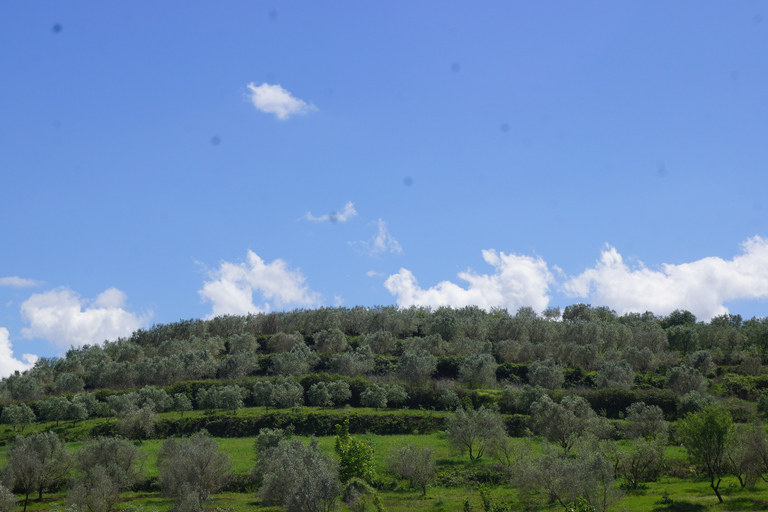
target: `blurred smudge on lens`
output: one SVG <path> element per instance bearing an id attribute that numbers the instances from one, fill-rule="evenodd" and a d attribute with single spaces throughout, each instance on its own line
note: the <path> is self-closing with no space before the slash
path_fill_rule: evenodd
<path id="1" fill-rule="evenodd" d="M 510 125 L 507 123 L 502 123 L 500 126 L 500 131 L 504 133 L 505 133 L 509 132 L 510 128 Z"/>
<path id="2" fill-rule="evenodd" d="M 407 186 L 411 186 L 413 183 L 413 179 L 410 177 L 405 177 L 403 181 L 404 185 Z"/>
<path id="3" fill-rule="evenodd" d="M 460 71 L 461 67 L 461 65 L 457 62 L 456 62 L 452 64 L 451 67 L 452 72 L 457 73 Z"/>
<path id="4" fill-rule="evenodd" d="M 52 29 L 53 33 L 59 34 L 62 30 L 62 25 L 58 23 L 57 23 L 53 25 Z"/>
<path id="5" fill-rule="evenodd" d="M 270 20 L 272 21 L 276 21 L 277 17 L 277 10 L 274 8 L 270 8 L 268 14 Z"/>
<path id="6" fill-rule="evenodd" d="M 657 166 L 657 172 L 658 176 L 662 178 L 664 177 L 668 174 L 668 170 L 663 162 L 659 162 Z"/>
<path id="7" fill-rule="evenodd" d="M 213 136 L 210 141 L 213 146 L 218 146 L 221 142 L 221 138 L 218 136 Z"/>

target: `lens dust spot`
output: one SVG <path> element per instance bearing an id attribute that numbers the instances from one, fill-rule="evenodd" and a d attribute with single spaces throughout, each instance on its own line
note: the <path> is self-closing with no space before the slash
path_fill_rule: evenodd
<path id="1" fill-rule="evenodd" d="M 668 174 L 668 170 L 663 162 L 659 162 L 657 166 L 657 173 L 660 178 L 664 178 Z"/>
<path id="2" fill-rule="evenodd" d="M 508 133 L 510 130 L 510 125 L 507 123 L 502 123 L 499 128 L 502 133 Z"/>
<path id="3" fill-rule="evenodd" d="M 277 19 L 278 14 L 276 9 L 274 8 L 270 8 L 268 12 L 268 16 L 271 21 L 276 21 Z"/>
<path id="4" fill-rule="evenodd" d="M 736 81 L 740 78 L 740 73 L 737 71 L 733 71 L 730 75 L 731 80 Z"/>
<path id="5" fill-rule="evenodd" d="M 52 26 L 52 32 L 56 34 L 60 33 L 62 30 L 62 25 L 58 23 L 57 23 Z"/>
<path id="6" fill-rule="evenodd" d="M 461 66 L 458 62 L 454 62 L 451 66 L 451 71 L 455 73 L 457 73 L 461 70 Z"/>
<path id="7" fill-rule="evenodd" d="M 404 185 L 409 187 L 412 186 L 413 182 L 413 179 L 410 177 L 408 176 L 403 179 L 403 183 Z"/>
<path id="8" fill-rule="evenodd" d="M 760 24 L 762 21 L 762 15 L 760 14 L 756 14 L 753 18 L 753 23 L 756 24 Z"/>
<path id="9" fill-rule="evenodd" d="M 210 141 L 213 146 L 217 146 L 220 145 L 221 141 L 221 138 L 218 136 L 213 136 Z"/>

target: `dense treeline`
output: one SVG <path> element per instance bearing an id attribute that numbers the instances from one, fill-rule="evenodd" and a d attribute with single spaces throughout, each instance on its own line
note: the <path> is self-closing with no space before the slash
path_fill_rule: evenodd
<path id="1" fill-rule="evenodd" d="M 135 332 L 130 337 L 69 350 L 64 358 L 41 359 L 33 368 L 0 381 L 0 420 L 21 435 L 34 422 L 50 422 L 27 435 L 7 436 L 9 464 L 0 473 L 0 510 L 10 510 L 13 500 L 7 488 L 23 496 L 25 509 L 30 495 L 67 486 L 67 504 L 75 510 L 107 511 L 126 489 L 157 485 L 178 510 L 201 510 L 211 495 L 234 478 L 230 464 L 204 430 L 218 437 L 255 437 L 257 462 L 250 474 L 235 477 L 237 489 L 257 488 L 263 503 L 281 503 L 289 510 L 333 510 L 341 496 L 351 504 L 370 498 L 380 511 L 379 494 L 390 484 L 372 472 L 374 450 L 349 432 L 366 432 L 379 435 L 443 432 L 446 439 L 472 461 L 493 459 L 494 470 L 470 466 L 460 480 L 454 468 L 438 468 L 429 448 L 410 444 L 391 451 L 386 460 L 390 478 L 405 479 L 424 496 L 431 481 L 446 486 L 478 484 L 484 510 L 509 510 L 493 500 L 485 484 L 511 483 L 524 507 L 557 502 L 568 510 L 580 501 L 596 510 L 608 510 L 622 487 L 636 491 L 666 470 L 664 452 L 670 442 L 684 442 L 691 459 L 721 502 L 720 480 L 732 474 L 745 489 L 768 477 L 768 434 L 754 421 L 768 417 L 768 375 L 764 374 L 768 337 L 768 319 L 725 315 L 700 323 L 691 312 L 678 310 L 662 318 L 651 313 L 618 315 L 609 308 L 578 304 L 537 314 L 532 309 L 484 311 L 478 308 L 332 308 L 182 321 Z M 124 439 L 168 438 L 158 458 L 159 481 L 153 485 L 131 467 L 98 458 L 103 452 L 128 461 L 137 457 L 135 447 Z M 306 446 L 291 435 L 332 435 L 337 433 L 336 460 L 322 453 L 314 441 Z M 62 452 L 62 440 L 85 440 L 75 463 Z M 534 434 L 543 444 L 536 452 L 512 438 Z M 82 431 L 72 427 L 92 417 L 103 418 Z M 187 468 L 218 467 L 205 478 Z M 297 488 L 281 486 L 288 467 Z M 263 408 L 238 416 L 242 407 Z M 401 409 L 397 414 L 380 414 L 388 408 Z M 351 408 L 369 408 L 350 415 Z"/>
<path id="2" fill-rule="evenodd" d="M 667 390 L 678 397 L 674 409 L 680 408 L 681 396 L 700 405 L 710 385 L 706 378 L 718 376 L 721 394 L 744 400 L 756 400 L 768 381 L 760 375 L 768 343 L 768 319 L 743 320 L 737 315 L 725 315 L 701 323 L 688 311 L 676 311 L 666 317 L 634 313 L 620 316 L 608 308 L 577 304 L 560 311 L 553 308 L 538 316 L 531 308 L 522 308 L 513 315 L 505 310 L 484 311 L 475 307 L 453 308 L 327 308 L 176 322 L 137 331 L 130 337 L 69 350 L 64 358 L 42 358 L 31 370 L 4 378 L 0 384 L 0 399 L 5 405 L 15 402 L 3 415 L 4 422 L 23 425 L 36 418 L 77 421 L 92 416 L 118 416 L 125 410 L 151 404 L 154 411 L 229 408 L 258 405 L 284 407 L 307 405 L 400 406 L 451 409 L 474 388 L 494 387 L 499 383 L 577 390 L 612 417 L 647 389 Z M 659 404 L 670 417 L 675 415 L 669 395 L 657 394 L 647 399 Z M 529 413 L 507 395 L 499 403 L 509 413 Z M 113 394 L 132 390 L 128 405 L 120 405 Z M 168 397 L 153 400 L 139 395 L 160 392 Z M 631 390 L 598 393 L 589 390 Z"/>

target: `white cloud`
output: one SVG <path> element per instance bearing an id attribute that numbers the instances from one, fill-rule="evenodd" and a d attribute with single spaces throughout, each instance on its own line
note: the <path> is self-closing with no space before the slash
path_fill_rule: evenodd
<path id="1" fill-rule="evenodd" d="M 94 344 L 127 336 L 136 330 L 146 326 L 150 316 L 138 315 L 125 309 L 126 294 L 114 287 L 103 292 L 93 301 L 82 299 L 69 288 L 60 288 L 33 295 L 21 305 L 22 318 L 30 325 L 21 331 L 26 338 L 44 338 L 62 348 L 67 348 L 72 345 Z"/>
<path id="2" fill-rule="evenodd" d="M 629 267 L 615 248 L 606 245 L 596 266 L 566 281 L 562 287 L 571 297 L 588 297 L 591 302 L 602 305 L 607 305 L 621 313 L 633 311 L 643 312 L 648 310 L 665 316 L 676 309 L 686 309 L 692 312 L 700 319 L 706 321 L 717 315 L 729 312 L 723 303 L 730 300 L 768 298 L 768 240 L 755 236 L 742 244 L 742 254 L 728 261 L 715 257 L 709 257 L 689 263 L 677 265 L 663 264 L 660 270 L 650 270 L 641 262 Z"/>
<path id="3" fill-rule="evenodd" d="M 37 286 L 42 283 L 37 281 L 30 279 L 21 278 L 17 276 L 7 277 L 0 278 L 0 286 L 17 287 L 15 288 L 32 287 Z"/>
<path id="4" fill-rule="evenodd" d="M 502 307 L 514 312 L 522 306 L 530 306 L 539 312 L 547 308 L 550 298 L 547 294 L 550 286 L 554 281 L 554 277 L 542 259 L 512 254 L 498 253 L 494 250 L 483 250 L 482 254 L 485 261 L 496 269 L 495 274 L 479 274 L 469 271 L 459 273 L 458 277 L 468 283 L 468 288 L 463 288 L 449 281 L 444 281 L 426 290 L 420 288 L 414 276 L 409 270 L 402 268 L 399 273 L 390 276 L 385 282 L 386 289 L 395 296 L 398 306 L 406 307 L 416 305 L 436 307 L 443 306 L 462 307 L 468 305 L 474 305 L 487 310 L 493 307 Z"/>
<path id="5" fill-rule="evenodd" d="M 369 277 L 382 277 L 386 274 L 372 270 L 369 271 L 365 274 Z"/>
<path id="6" fill-rule="evenodd" d="M 255 252 L 249 250 L 246 262 L 238 264 L 223 261 L 219 269 L 209 273 L 210 281 L 206 281 L 199 293 L 203 300 L 212 304 L 212 312 L 209 318 L 226 314 L 239 315 L 269 311 L 274 307 L 294 306 L 313 307 L 320 305 L 320 295 L 305 286 L 305 278 L 300 271 L 290 269 L 283 260 L 277 259 L 267 265 Z M 253 304 L 253 292 L 259 293 L 265 302 L 259 306 Z"/>
<path id="7" fill-rule="evenodd" d="M 341 213 L 336 213 L 336 212 L 318 217 L 313 216 L 310 211 L 305 214 L 305 219 L 315 222 L 329 222 L 333 223 L 340 222 L 345 222 L 358 215 L 358 214 L 354 207 L 354 205 L 350 200 L 344 207 Z"/>
<path id="8" fill-rule="evenodd" d="M 29 354 L 22 354 L 23 361 L 14 358 L 8 328 L 0 327 L 0 378 L 9 376 L 17 370 L 21 372 L 31 368 L 38 359 L 37 355 Z"/>
<path id="9" fill-rule="evenodd" d="M 261 111 L 267 113 L 275 114 L 278 119 L 285 120 L 292 115 L 299 114 L 304 114 L 313 110 L 318 110 L 315 106 L 292 96 L 290 92 L 284 89 L 279 85 L 271 85 L 264 83 L 259 86 L 255 86 L 253 82 L 246 86 L 251 90 L 249 97 L 254 106 Z"/>
<path id="10" fill-rule="evenodd" d="M 382 219 L 378 219 L 377 223 L 378 229 L 377 233 L 368 241 L 349 242 L 350 245 L 361 247 L 361 251 L 371 256 L 385 252 L 389 252 L 395 254 L 402 254 L 403 250 L 401 246 L 388 230 L 386 224 Z"/>

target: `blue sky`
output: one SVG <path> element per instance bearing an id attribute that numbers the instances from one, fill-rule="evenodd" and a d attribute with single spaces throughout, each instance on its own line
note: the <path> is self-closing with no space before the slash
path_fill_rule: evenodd
<path id="1" fill-rule="evenodd" d="M 68 347 L 128 335 L 134 328 L 212 315 L 339 305 L 467 305 L 546 308 L 584 302 L 630 311 L 690 309 L 702 320 L 723 312 L 765 317 L 768 302 L 768 10 L 762 2 L 260 2 L 110 3 L 41 1 L 0 3 L 0 374 L 23 368 L 37 357 L 61 355 Z"/>

